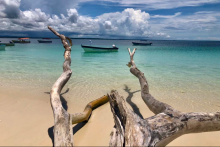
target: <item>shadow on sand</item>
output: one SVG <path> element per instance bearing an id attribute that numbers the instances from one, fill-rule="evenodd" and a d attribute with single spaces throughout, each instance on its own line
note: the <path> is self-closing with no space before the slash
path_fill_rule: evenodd
<path id="1" fill-rule="evenodd" d="M 138 115 L 143 119 L 143 118 L 142 114 L 141 114 L 139 109 L 136 104 L 131 101 L 133 100 L 131 100 L 134 94 L 135 93 L 140 91 L 142 90 L 136 90 L 138 91 L 131 92 L 131 89 L 126 85 L 125 84 L 125 89 L 124 89 L 128 94 L 128 98 L 127 96 L 126 100 L 130 105 L 135 113 Z"/>
<path id="2" fill-rule="evenodd" d="M 66 91 L 60 94 L 60 99 L 63 107 L 67 112 L 68 108 L 67 101 L 65 99 L 62 95 L 63 95 L 68 92 L 69 92 L 69 87 Z M 54 147 L 54 137 L 53 130 L 54 126 L 53 126 L 49 128 L 48 129 L 48 134 L 51 139 L 51 140 L 53 144 Z M 49 92 L 45 92 L 43 93 L 50 94 L 50 92 Z"/>
<path id="3" fill-rule="evenodd" d="M 130 105 L 135 113 L 141 117 L 143 120 L 143 118 L 142 114 L 141 114 L 139 109 L 136 104 L 131 101 L 133 100 L 131 100 L 134 94 L 135 93 L 141 91 L 139 90 L 132 92 L 131 91 L 131 90 L 126 84 L 124 89 L 128 94 L 128 98 L 127 96 L 126 100 Z M 68 92 L 69 92 L 69 87 L 65 92 L 60 94 L 60 97 L 63 108 L 67 111 L 68 109 L 67 101 L 65 99 L 62 95 Z M 76 124 L 73 128 L 73 135 L 79 131 L 87 122 L 86 120 L 85 122 L 83 122 Z M 53 144 L 54 147 L 54 137 L 53 130 L 54 126 L 53 126 L 49 128 L 48 129 L 48 134 L 51 139 L 51 140 Z M 45 92 L 46 94 L 50 94 L 50 92 Z"/>
<path id="4" fill-rule="evenodd" d="M 67 101 L 65 99 L 62 95 L 63 95 L 68 92 L 69 92 L 69 87 L 66 91 L 60 94 L 60 99 L 63 107 L 67 112 L 68 108 Z M 75 125 L 73 128 L 74 132 L 73 130 L 73 135 L 83 127 L 87 122 L 86 120 L 86 122 L 82 122 Z M 48 129 L 48 134 L 51 139 L 53 145 L 54 147 L 54 133 L 53 132 L 54 126 L 53 126 L 49 128 Z M 43 93 L 50 94 L 50 92 L 49 92 L 45 92 Z"/>

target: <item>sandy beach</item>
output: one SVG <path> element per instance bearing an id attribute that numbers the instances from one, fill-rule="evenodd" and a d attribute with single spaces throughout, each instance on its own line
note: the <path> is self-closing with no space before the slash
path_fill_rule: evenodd
<path id="1" fill-rule="evenodd" d="M 5 64 L 0 64 L 1 73 L 0 80 L 0 130 L 2 134 L 0 137 L 0 146 L 53 146 L 53 129 L 54 121 L 53 114 L 50 103 L 50 88 L 62 72 L 63 54 L 63 48 L 59 42 L 49 45 L 38 45 L 36 38 L 31 44 L 16 44 L 15 48 L 8 48 L 5 52 L 1 52 L 0 57 L 0 61 Z M 170 51 L 169 42 L 163 46 L 163 50 L 161 46 L 152 46 L 152 49 L 147 50 L 143 47 L 138 49 L 135 55 L 135 61 L 139 69 L 144 72 L 150 86 L 150 93 L 157 99 L 168 104 L 181 111 L 186 112 L 212 112 L 219 111 L 219 91 L 220 87 L 218 58 L 219 49 L 217 48 L 212 52 L 208 52 L 205 47 L 200 53 L 196 51 L 202 47 L 188 48 L 187 52 L 181 47 Z M 134 109 L 137 114 L 142 115 L 144 119 L 153 115 L 141 98 L 139 80 L 131 74 L 126 64 L 129 60 L 127 49 L 130 42 L 120 40 L 117 44 L 124 44 L 118 53 L 104 54 L 88 54 L 84 53 L 79 45 L 73 46 L 74 51 L 72 55 L 72 64 L 71 68 L 73 72 L 72 76 L 61 92 L 62 99 L 66 101 L 65 106 L 68 112 L 72 114 L 82 112 L 87 104 L 92 101 L 105 95 L 115 88 L 127 101 L 130 108 L 139 108 L 139 111 Z M 89 121 L 86 123 L 80 123 L 73 126 L 74 142 L 76 146 L 108 146 L 111 132 L 114 125 L 113 117 L 110 109 L 109 102 L 93 111 Z M 169 144 L 171 146 L 215 146 L 220 145 L 219 137 L 220 132 L 208 132 L 210 133 L 189 134 L 180 137 Z M 104 44 L 112 44 L 113 40 L 105 40 Z M 75 40 L 76 43 L 80 41 L 83 43 L 85 40 Z M 104 42 L 97 40 L 97 45 Z M 183 44 L 188 45 L 188 42 L 178 42 Z"/>
<path id="2" fill-rule="evenodd" d="M 31 89 L 24 89 L 9 87 L 5 87 L 1 86 L 0 93 L 0 130 L 2 135 L 0 135 L 0 145 L 3 146 L 52 146 L 53 131 L 53 115 L 52 110 L 50 104 L 50 99 L 48 93 L 49 89 L 39 89 L 35 90 Z M 73 127 L 74 135 L 74 142 L 76 146 L 108 146 L 111 131 L 114 124 L 112 116 L 110 109 L 109 102 L 93 111 L 92 115 L 87 123 L 82 123 L 78 124 Z M 210 132 L 208 133 L 191 134 L 182 136 L 170 143 L 169 146 L 216 146 L 220 144 L 219 136 L 220 132 Z M 68 111 L 69 113 L 73 113 L 82 112 L 87 103 L 79 101 L 70 101 L 71 95 L 72 95 L 71 90 L 61 96 L 67 101 Z M 139 108 L 140 112 L 143 116 L 145 118 L 153 115 L 141 100 L 139 96 L 140 96 L 140 92 L 137 92 L 132 95 L 132 102 L 136 104 Z M 125 98 L 129 97 L 127 93 L 119 90 L 119 91 Z"/>
<path id="3" fill-rule="evenodd" d="M 56 145 L 91 146 L 109 146 L 110 133 L 112 137 L 110 145 L 143 145 L 143 141 L 146 146 L 163 145 L 171 142 L 166 146 L 220 146 L 220 37 L 220 0 L 135 0 L 70 0 L 66 1 L 56 0 L 0 0 L 0 134 L 0 146 L 54 146 L 54 135 Z M 113 98 L 108 102 L 99 107 L 100 103 L 108 101 L 107 96 L 112 90 L 116 90 L 124 99 L 127 105 L 136 115 L 131 114 L 127 109 L 121 109 L 121 101 L 117 101 Z M 173 140 L 177 136 L 189 132 L 209 131 L 218 129 L 219 131 L 186 134 Z M 111 133 L 115 124 L 115 119 L 118 127 Z M 59 93 L 62 105 L 66 112 L 62 109 L 59 99 Z M 123 141 L 117 132 L 126 138 Z M 93 107 L 97 108 L 88 115 Z M 81 122 L 72 126 L 70 122 L 74 123 Z M 199 113 L 183 113 L 185 112 L 201 112 Z M 73 143 L 71 139 L 73 130 Z M 141 117 L 140 122 L 137 114 Z"/>

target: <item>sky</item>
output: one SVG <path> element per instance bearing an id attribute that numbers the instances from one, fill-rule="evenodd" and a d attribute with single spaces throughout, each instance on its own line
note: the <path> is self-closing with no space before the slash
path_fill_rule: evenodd
<path id="1" fill-rule="evenodd" d="M 88 38 L 131 39 L 144 38 L 152 39 L 187 40 L 220 40 L 220 0 L 64 0 L 0 0 L 0 36 L 27 37 L 55 37 L 50 31 L 48 31 L 47 26 L 50 26 L 59 32 L 73 38 Z"/>

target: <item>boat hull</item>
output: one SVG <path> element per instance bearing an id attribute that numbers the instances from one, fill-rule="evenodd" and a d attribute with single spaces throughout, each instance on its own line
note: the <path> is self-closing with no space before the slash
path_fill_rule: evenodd
<path id="1" fill-rule="evenodd" d="M 25 41 L 15 40 L 11 40 L 15 43 L 30 43 L 30 41 Z"/>
<path id="2" fill-rule="evenodd" d="M 132 42 L 133 45 L 145 46 L 153 44 L 151 43 L 144 43 Z"/>
<path id="3" fill-rule="evenodd" d="M 0 45 L 0 50 L 2 50 L 0 51 L 5 50 L 5 45 Z"/>
<path id="4" fill-rule="evenodd" d="M 10 46 L 14 46 L 16 44 L 12 43 L 0 43 L 1 45 Z"/>
<path id="5" fill-rule="evenodd" d="M 99 47 L 85 46 L 81 45 L 81 46 L 84 50 L 86 52 L 117 52 L 118 50 L 118 48 L 117 47 L 113 48 L 109 48 Z"/>
<path id="6" fill-rule="evenodd" d="M 52 41 L 50 40 L 46 41 L 42 40 L 38 40 L 39 43 L 52 43 Z"/>

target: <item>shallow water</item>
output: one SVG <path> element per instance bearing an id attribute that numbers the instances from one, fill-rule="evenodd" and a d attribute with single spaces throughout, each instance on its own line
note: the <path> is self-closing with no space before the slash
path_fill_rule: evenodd
<path id="1" fill-rule="evenodd" d="M 172 105 L 181 107 L 180 109 L 196 111 L 215 111 L 220 110 L 220 50 L 220 42 L 202 41 L 153 41 L 153 46 L 132 46 L 132 40 L 92 40 L 94 46 L 110 46 L 113 44 L 120 48 L 118 52 L 101 53 L 85 53 L 80 45 L 82 44 L 89 45 L 89 39 L 73 39 L 72 54 L 72 63 L 71 67 L 73 71 L 72 77 L 64 89 L 69 88 L 70 90 L 71 100 L 76 100 L 89 101 L 110 92 L 111 89 L 116 89 L 125 96 L 129 94 L 124 90 L 127 85 L 133 91 L 140 90 L 139 83 L 136 77 L 133 76 L 126 65 L 129 59 L 127 48 L 137 48 L 134 59 L 137 66 L 145 75 L 149 83 L 151 92 L 155 97 Z M 31 39 L 31 44 L 17 44 L 11 47 L 6 47 L 6 51 L 0 51 L 0 86 L 34 89 L 44 89 L 48 92 L 53 84 L 62 72 L 62 65 L 64 60 L 63 55 L 64 50 L 59 39 L 53 39 L 53 44 L 39 44 L 36 39 Z M 4 38 L 0 41 L 4 42 L 11 39 Z M 140 97 L 140 91 L 135 97 Z"/>

